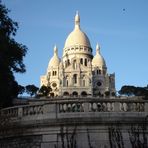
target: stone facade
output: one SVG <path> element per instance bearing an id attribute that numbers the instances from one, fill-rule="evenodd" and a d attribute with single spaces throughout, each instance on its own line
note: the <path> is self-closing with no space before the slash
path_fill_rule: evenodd
<path id="1" fill-rule="evenodd" d="M 50 61 L 48 65 L 47 72 L 45 75 L 41 76 L 41 86 L 43 85 L 47 86 L 51 86 L 52 90 L 52 95 L 57 96 L 103 96 L 106 92 L 110 92 L 110 94 L 115 93 L 115 74 L 108 74 L 107 71 L 107 67 L 105 61 L 100 52 L 100 48 L 98 44 L 97 43 L 96 50 L 96 54 L 94 57 L 92 53 L 92 48 L 89 39 L 85 33 L 81 30 L 80 25 L 80 17 L 77 12 L 75 19 L 75 23 L 74 30 L 70 33 L 65 42 L 65 46 L 64 46 L 62 59 L 61 60 L 58 56 L 58 50 L 56 46 L 54 48 L 54 54 Z"/>

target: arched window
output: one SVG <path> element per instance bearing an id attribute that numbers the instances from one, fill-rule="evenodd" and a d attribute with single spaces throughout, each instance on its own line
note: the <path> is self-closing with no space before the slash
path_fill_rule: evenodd
<path id="1" fill-rule="evenodd" d="M 86 97 L 87 95 L 87 94 L 84 90 L 81 94 L 81 96 Z"/>
<path id="2" fill-rule="evenodd" d="M 70 64 L 70 60 L 68 58 L 67 63 L 68 67 Z"/>
<path id="3" fill-rule="evenodd" d="M 68 80 L 66 80 L 66 84 L 68 87 Z"/>
<path id="4" fill-rule="evenodd" d="M 52 74 L 54 76 L 58 75 L 57 74 L 57 71 L 53 71 Z"/>
<path id="5" fill-rule="evenodd" d="M 97 75 L 101 74 L 101 70 L 100 69 L 98 70 L 97 68 L 96 73 Z"/>
<path id="6" fill-rule="evenodd" d="M 69 93 L 68 92 L 64 92 L 63 95 L 65 96 L 69 96 Z"/>
<path id="7" fill-rule="evenodd" d="M 76 60 L 74 60 L 73 63 L 73 67 L 75 70 L 77 65 L 76 64 Z"/>
<path id="8" fill-rule="evenodd" d="M 96 71 L 97 75 L 99 74 L 99 70 Z"/>
<path id="9" fill-rule="evenodd" d="M 87 59 L 85 59 L 85 66 L 87 66 Z"/>
<path id="10" fill-rule="evenodd" d="M 82 59 L 81 57 L 80 62 L 83 66 L 83 58 Z"/>
<path id="11" fill-rule="evenodd" d="M 77 82 L 77 74 L 74 74 L 73 76 L 74 84 L 78 83 Z"/>
<path id="12" fill-rule="evenodd" d="M 78 92 L 75 91 L 71 94 L 74 96 L 78 96 Z"/>

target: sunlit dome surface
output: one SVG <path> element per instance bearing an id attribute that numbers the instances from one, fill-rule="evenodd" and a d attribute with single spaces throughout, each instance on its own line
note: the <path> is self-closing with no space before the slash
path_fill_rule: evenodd
<path id="1" fill-rule="evenodd" d="M 58 50 L 56 46 L 54 48 L 54 55 L 49 62 L 48 67 L 48 68 L 53 67 L 59 66 L 60 62 L 60 59 L 57 54 L 57 50 Z"/>
<path id="2" fill-rule="evenodd" d="M 68 36 L 65 43 L 65 47 L 63 48 L 66 48 L 77 45 L 83 45 L 81 46 L 91 47 L 90 41 L 89 40 L 86 34 L 82 31 L 81 32 L 80 25 L 80 17 L 78 13 L 77 13 L 75 17 L 75 25 L 74 29 Z"/>

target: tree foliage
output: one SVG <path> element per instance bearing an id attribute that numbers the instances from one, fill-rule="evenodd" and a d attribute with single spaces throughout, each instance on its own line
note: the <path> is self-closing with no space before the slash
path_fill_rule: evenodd
<path id="1" fill-rule="evenodd" d="M 132 95 L 135 96 L 141 96 L 148 97 L 148 87 L 140 87 L 130 86 L 124 85 L 126 86 L 122 86 L 121 91 L 120 89 L 119 94 L 123 95 L 132 96 Z"/>
<path id="2" fill-rule="evenodd" d="M 13 98 L 17 97 L 18 93 L 18 84 L 15 79 L 14 74 L 15 73 L 24 73 L 25 71 L 25 66 L 23 62 L 23 59 L 26 54 L 27 50 L 26 46 L 23 45 L 15 41 L 14 37 L 16 34 L 18 27 L 18 23 L 12 20 L 8 15 L 9 11 L 0 1 L 0 106 L 5 107 L 10 106 L 12 102 Z"/>
<path id="3" fill-rule="evenodd" d="M 41 86 L 41 88 L 39 90 L 39 95 L 42 96 L 48 96 L 52 90 L 50 86 L 46 86 L 45 85 Z"/>
<path id="4" fill-rule="evenodd" d="M 18 94 L 22 95 L 25 91 L 25 87 L 20 85 L 18 85 Z"/>
<path id="5" fill-rule="evenodd" d="M 110 95 L 110 91 L 106 91 L 105 94 L 106 97 L 109 97 Z"/>
<path id="6" fill-rule="evenodd" d="M 36 94 L 39 89 L 39 88 L 34 85 L 27 85 L 25 88 L 27 93 L 32 97 L 33 95 L 37 95 Z"/>

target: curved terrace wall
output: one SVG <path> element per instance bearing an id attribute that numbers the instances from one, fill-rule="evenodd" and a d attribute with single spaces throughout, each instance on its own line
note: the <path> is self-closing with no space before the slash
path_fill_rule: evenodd
<path id="1" fill-rule="evenodd" d="M 0 119 L 0 147 L 8 148 L 12 146 L 18 148 L 22 147 L 49 148 L 88 148 L 109 147 L 118 146 L 131 147 L 135 144 L 141 143 L 141 145 L 147 145 L 148 129 L 147 131 L 148 109 L 148 101 L 140 99 L 111 99 L 81 98 L 78 99 L 74 98 L 66 98 L 62 99 L 45 99 L 35 100 L 29 101 L 28 105 L 24 105 L 3 109 L 1 110 Z M 136 137 L 138 133 L 140 141 Z"/>

